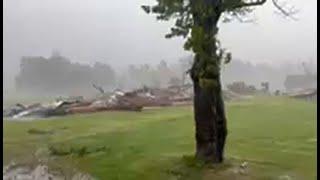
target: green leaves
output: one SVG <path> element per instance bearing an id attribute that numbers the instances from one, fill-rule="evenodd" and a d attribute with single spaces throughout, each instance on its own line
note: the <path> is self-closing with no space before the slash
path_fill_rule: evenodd
<path id="1" fill-rule="evenodd" d="M 184 49 L 187 50 L 191 50 L 192 46 L 193 46 L 192 42 L 192 38 L 188 38 L 184 45 Z"/>
<path id="2" fill-rule="evenodd" d="M 181 36 L 184 38 L 188 37 L 184 45 L 184 50 L 192 50 L 196 55 L 196 59 L 193 66 L 193 74 L 199 79 L 201 86 L 211 89 L 216 87 L 218 83 L 214 80 L 219 78 L 220 72 L 220 67 L 222 63 L 226 64 L 230 62 L 232 58 L 231 53 L 226 53 L 224 48 L 221 47 L 216 36 L 218 32 L 217 24 L 222 14 L 230 15 L 224 20 L 229 21 L 235 16 L 243 16 L 250 12 L 251 9 L 239 7 L 245 0 L 224 0 L 223 2 L 216 0 L 157 0 L 157 4 L 151 7 L 149 6 L 142 6 L 145 12 L 156 14 L 156 18 L 159 20 L 163 20 L 167 21 L 171 19 L 175 19 L 175 24 L 170 28 L 170 32 L 164 36 L 167 38 L 171 38 Z"/>
<path id="3" fill-rule="evenodd" d="M 229 51 L 226 55 L 225 59 L 224 64 L 226 64 L 230 63 L 232 58 L 232 55 Z"/>
<path id="4" fill-rule="evenodd" d="M 171 28 L 169 33 L 165 35 L 165 38 L 170 38 L 174 37 L 181 36 L 185 39 L 187 37 L 193 24 L 192 17 L 190 10 L 189 1 L 187 0 L 157 0 L 157 5 L 151 6 L 147 6 L 145 5 L 141 6 L 143 10 L 147 13 L 152 13 L 157 15 L 156 18 L 157 20 L 168 21 L 171 19 L 176 19 L 174 26 Z"/>
<path id="5" fill-rule="evenodd" d="M 151 7 L 150 6 L 142 5 L 141 7 L 148 15 L 151 11 Z"/>

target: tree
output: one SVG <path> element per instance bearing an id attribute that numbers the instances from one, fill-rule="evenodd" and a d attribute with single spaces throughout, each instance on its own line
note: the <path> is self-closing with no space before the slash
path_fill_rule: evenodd
<path id="1" fill-rule="evenodd" d="M 179 61 L 179 69 L 180 69 L 179 73 L 181 73 L 182 80 L 182 84 L 183 86 L 186 82 L 186 78 L 188 70 L 191 68 L 192 64 L 193 57 L 192 56 L 188 56 L 188 57 L 181 58 Z"/>
<path id="2" fill-rule="evenodd" d="M 148 13 L 153 13 L 157 15 L 156 19 L 167 21 L 171 19 L 175 19 L 175 23 L 170 32 L 164 37 L 169 38 L 177 36 L 181 36 L 187 39 L 184 45 L 185 50 L 192 50 L 194 54 L 194 59 L 193 64 L 190 70 L 190 76 L 193 82 L 194 90 L 194 114 L 196 130 L 196 157 L 207 162 L 219 163 L 223 161 L 223 153 L 227 134 L 226 119 L 224 107 L 224 102 L 222 98 L 220 75 L 220 64 L 230 62 L 231 58 L 231 53 L 227 53 L 221 46 L 217 38 L 218 29 L 217 25 L 222 16 L 225 22 L 229 21 L 233 18 L 240 20 L 252 11 L 254 7 L 263 5 L 267 0 L 172 0 L 157 0 L 157 4 L 153 6 L 142 6 L 143 10 Z M 275 7 L 287 17 L 291 17 L 290 15 L 296 11 L 293 9 L 286 9 L 282 6 L 278 4 L 277 0 L 272 0 Z"/>
<path id="3" fill-rule="evenodd" d="M 179 86 L 183 85 L 182 82 L 182 80 L 177 77 L 172 77 L 171 79 L 170 77 L 169 83 L 168 81 L 169 86 Z"/>
<path id="4" fill-rule="evenodd" d="M 110 65 L 98 62 L 96 62 L 92 68 L 92 72 L 93 77 L 92 78 L 95 83 L 99 83 L 97 84 L 108 88 L 114 86 L 116 77 L 115 78 L 115 74 L 116 74 L 114 70 Z"/>
<path id="5" fill-rule="evenodd" d="M 114 86 L 116 76 L 115 72 L 111 66 L 107 64 L 99 63 L 95 63 L 94 66 L 80 64 L 78 63 L 71 63 L 69 59 L 60 55 L 57 52 L 48 58 L 40 57 L 22 57 L 20 67 L 20 72 L 16 78 L 16 86 L 18 90 L 30 93 L 35 93 L 39 96 L 39 93 L 50 94 L 60 94 L 71 93 L 80 90 L 84 93 L 91 90 L 90 83 L 93 83 L 100 86 L 108 88 Z"/>
<path id="6" fill-rule="evenodd" d="M 269 82 L 263 82 L 261 83 L 262 89 L 265 93 L 269 92 Z"/>

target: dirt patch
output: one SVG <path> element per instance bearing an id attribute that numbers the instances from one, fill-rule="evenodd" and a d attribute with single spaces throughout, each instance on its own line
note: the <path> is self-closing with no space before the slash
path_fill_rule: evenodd
<path id="1" fill-rule="evenodd" d="M 70 179 L 65 176 L 62 172 L 56 171 L 49 169 L 49 167 L 43 164 L 36 165 L 35 167 L 19 164 L 12 162 L 7 166 L 3 167 L 3 179 L 6 180 L 61 180 Z M 89 175 L 85 173 L 78 173 L 80 172 L 76 173 L 71 177 L 71 180 L 94 180 L 94 178 Z"/>

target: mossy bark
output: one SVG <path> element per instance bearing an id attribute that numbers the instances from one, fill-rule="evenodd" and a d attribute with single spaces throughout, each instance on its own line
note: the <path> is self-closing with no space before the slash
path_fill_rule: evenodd
<path id="1" fill-rule="evenodd" d="M 194 115 L 195 121 L 196 143 L 196 157 L 202 160 L 209 162 L 218 163 L 223 161 L 223 155 L 225 143 L 226 138 L 227 134 L 226 120 L 224 110 L 224 105 L 221 93 L 221 87 L 218 92 L 214 93 L 202 88 L 197 81 L 194 81 Z"/>
<path id="2" fill-rule="evenodd" d="M 214 4 L 205 4 L 211 2 L 202 1 L 203 4 L 194 4 L 193 15 L 194 23 L 194 27 L 192 30 L 190 43 L 195 53 L 195 57 L 191 72 L 191 79 L 193 80 L 194 90 L 194 115 L 196 136 L 195 134 L 196 142 L 196 157 L 207 162 L 218 163 L 223 162 L 224 155 L 224 149 L 227 133 L 226 120 L 220 78 L 220 70 L 221 58 L 217 52 L 218 48 L 216 36 L 218 31 L 217 24 L 221 14 L 218 5 Z"/>

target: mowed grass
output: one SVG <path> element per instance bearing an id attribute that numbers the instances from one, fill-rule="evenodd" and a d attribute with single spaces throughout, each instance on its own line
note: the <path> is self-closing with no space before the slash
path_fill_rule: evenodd
<path id="1" fill-rule="evenodd" d="M 171 107 L 145 110 L 141 112 L 108 112 L 68 116 L 47 120 L 40 120 L 28 122 L 20 122 L 4 121 L 4 164 L 14 160 L 19 162 L 32 161 L 40 149 L 46 149 L 51 146 L 66 149 L 84 147 L 94 149 L 102 146 L 107 147 L 105 151 L 88 154 L 81 157 L 72 155 L 58 157 L 51 161 L 56 163 L 52 166 L 68 169 L 76 169 L 90 174 L 98 179 L 105 180 L 114 179 L 125 180 L 152 179 L 150 180 L 185 179 L 195 180 L 202 179 L 277 179 L 281 176 L 289 176 L 293 179 L 311 180 L 316 178 L 316 104 L 312 103 L 283 98 L 257 98 L 250 100 L 227 103 L 226 107 L 228 120 L 228 135 L 225 156 L 226 154 L 225 168 L 203 167 L 192 159 L 194 152 L 194 124 L 192 107 Z M 249 172 L 245 175 L 238 174 L 235 178 L 223 170 L 235 167 L 245 161 L 248 162 Z M 54 132 L 49 134 L 31 134 L 27 131 L 31 129 L 45 130 Z"/>

